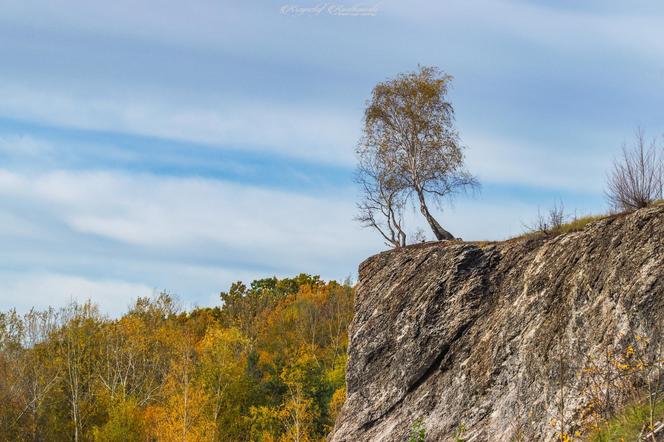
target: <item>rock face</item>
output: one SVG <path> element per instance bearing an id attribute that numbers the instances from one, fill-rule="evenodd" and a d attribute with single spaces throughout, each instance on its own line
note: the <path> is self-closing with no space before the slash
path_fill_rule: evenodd
<path id="1" fill-rule="evenodd" d="M 498 243 L 428 243 L 382 253 L 361 263 L 353 324 L 350 329 L 350 350 L 347 374 L 347 399 L 329 439 L 333 441 L 406 441 L 416 419 L 425 427 L 427 441 L 453 440 L 457 429 L 464 428 L 464 441 L 509 441 L 519 433 L 527 440 L 552 440 L 555 432 L 549 421 L 559 415 L 572 422 L 584 403 L 583 393 L 576 391 L 584 355 L 601 354 L 636 333 L 658 339 L 664 324 L 664 205 L 593 222 L 582 231 L 549 238 L 519 239 Z"/>

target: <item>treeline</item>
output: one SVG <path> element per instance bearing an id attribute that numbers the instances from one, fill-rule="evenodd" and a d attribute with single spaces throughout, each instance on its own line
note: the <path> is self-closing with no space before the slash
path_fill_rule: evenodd
<path id="1" fill-rule="evenodd" d="M 15 441 L 303 441 L 324 440 L 345 397 L 344 379 L 347 349 L 347 327 L 352 316 L 353 290 L 349 283 L 323 282 L 317 277 L 303 275 L 290 279 L 261 279 L 248 286 L 238 282 L 221 295 L 222 306 L 181 312 L 171 296 L 163 294 L 153 298 L 141 298 L 118 320 L 103 316 L 95 305 L 73 303 L 59 310 L 33 311 L 21 316 L 14 311 L 0 314 L 0 439 Z"/>

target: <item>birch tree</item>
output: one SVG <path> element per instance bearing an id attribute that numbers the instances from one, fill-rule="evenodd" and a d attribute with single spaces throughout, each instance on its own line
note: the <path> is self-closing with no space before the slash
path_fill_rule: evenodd
<path id="1" fill-rule="evenodd" d="M 365 110 L 363 134 L 357 149 L 357 155 L 360 163 L 358 180 L 363 186 L 363 198 L 360 204 L 360 220 L 363 224 L 377 229 L 388 242 L 396 247 L 404 246 L 403 229 L 400 214 L 406 202 L 411 201 L 418 207 L 437 240 L 451 240 L 455 237 L 444 228 L 433 215 L 431 209 L 432 204 L 442 210 L 442 202 L 459 192 L 478 187 L 478 180 L 465 169 L 464 149 L 454 126 L 454 109 L 447 96 L 452 77 L 433 67 L 420 67 L 414 72 L 405 73 L 376 85 Z M 375 222 L 377 215 L 384 223 Z"/>

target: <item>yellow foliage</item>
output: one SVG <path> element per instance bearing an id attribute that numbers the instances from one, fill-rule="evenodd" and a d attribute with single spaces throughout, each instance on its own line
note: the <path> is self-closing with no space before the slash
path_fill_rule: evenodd
<path id="1" fill-rule="evenodd" d="M 329 407 L 330 411 L 331 419 L 335 420 L 339 413 L 346 399 L 346 389 L 345 385 L 336 390 L 332 396 Z"/>
<path id="2" fill-rule="evenodd" d="M 13 337 L 0 345 L 0 372 L 6 381 L 0 383 L 0 400 L 8 397 L 2 386 L 11 385 L 13 396 L 0 406 L 0 434 L 26 434 L 38 440 L 146 441 L 175 441 L 260 440 L 269 442 L 321 440 L 332 425 L 330 415 L 335 415 L 343 385 L 348 336 L 347 329 L 353 310 L 353 291 L 350 286 L 323 282 L 316 276 L 301 275 L 285 279 L 269 278 L 252 282 L 250 288 L 236 283 L 221 299 L 229 305 L 180 312 L 170 295 L 161 294 L 153 298 L 139 298 L 131 309 L 119 319 L 103 318 L 92 304 L 73 304 L 59 312 L 32 312 L 24 318 L 0 313 L 0 336 Z M 14 334 L 27 329 L 36 331 L 39 340 L 23 347 L 26 337 Z M 15 419 L 26 409 L 23 420 Z"/>

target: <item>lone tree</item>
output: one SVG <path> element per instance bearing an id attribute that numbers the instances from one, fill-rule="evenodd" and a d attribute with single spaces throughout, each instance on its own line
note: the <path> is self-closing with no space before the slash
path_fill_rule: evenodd
<path id="1" fill-rule="evenodd" d="M 477 187 L 479 182 L 465 169 L 463 148 L 460 144 L 458 134 L 454 127 L 454 110 L 446 97 L 452 77 L 433 67 L 420 67 L 414 72 L 405 73 L 375 86 L 365 111 L 363 133 L 356 152 L 359 162 L 357 180 L 362 187 L 363 199 L 358 205 L 361 214 L 356 218 L 366 226 L 376 228 L 390 245 L 397 247 L 405 245 L 406 237 L 402 225 L 403 210 L 409 201 L 417 204 L 437 240 L 451 240 L 455 237 L 442 227 L 430 212 L 429 204 L 433 203 L 439 207 L 444 200 L 459 191 Z"/>
<path id="2" fill-rule="evenodd" d="M 620 211 L 627 211 L 636 210 L 647 206 L 652 202 L 663 197 L 664 177 L 664 146 L 657 147 L 657 139 L 647 140 L 642 129 L 637 129 L 635 135 L 635 143 L 630 147 L 623 145 L 621 156 L 614 161 L 613 167 L 608 176 L 606 195 L 613 210 Z"/>

